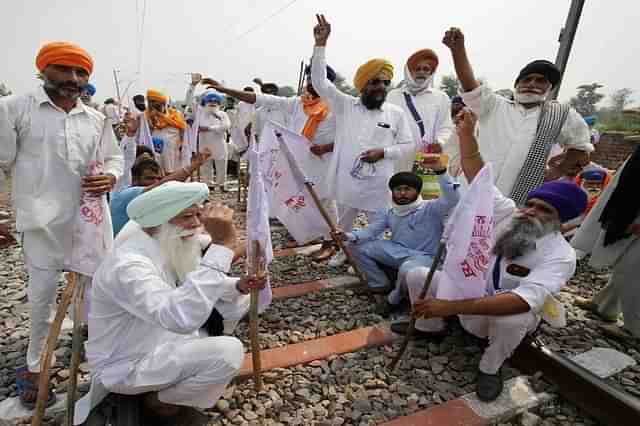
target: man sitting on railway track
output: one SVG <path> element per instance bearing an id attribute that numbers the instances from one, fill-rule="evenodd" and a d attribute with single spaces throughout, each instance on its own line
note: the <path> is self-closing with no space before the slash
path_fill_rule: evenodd
<path id="1" fill-rule="evenodd" d="M 503 385 L 500 369 L 526 335 L 536 330 L 541 319 L 551 305 L 561 312 L 558 301 L 553 298 L 574 274 L 576 266 L 576 253 L 559 232 L 561 224 L 582 214 L 587 204 L 587 194 L 572 181 L 551 181 L 530 192 L 523 207 L 518 209 L 513 201 L 494 188 L 494 220 L 499 230 L 488 265 L 485 297 L 472 299 L 452 300 L 437 300 L 440 272 L 435 272 L 427 298 L 416 300 L 425 282 L 429 269 L 421 267 L 408 272 L 406 280 L 416 315 L 420 318 L 416 323 L 417 334 L 427 337 L 431 334 L 442 335 L 445 330 L 444 317 L 458 315 L 463 328 L 476 336 L 489 339 L 489 344 L 480 360 L 476 393 L 482 401 L 492 401 L 500 395 Z M 474 136 L 475 118 L 472 111 L 463 111 L 464 119 L 457 124 L 463 170 L 470 183 L 484 165 Z M 392 323 L 393 332 L 405 333 L 408 322 Z"/>
<path id="2" fill-rule="evenodd" d="M 395 174 L 389 181 L 389 187 L 392 193 L 393 207 L 376 215 L 376 220 L 363 229 L 346 233 L 340 232 L 335 236 L 349 242 L 356 262 L 366 275 L 369 289 L 373 293 L 389 293 L 394 287 L 380 266 L 398 269 L 398 283 L 403 281 L 407 271 L 420 266 L 430 266 L 442 234 L 445 218 L 459 200 L 459 192 L 438 155 L 427 159 L 424 165 L 438 174 L 442 196 L 434 200 L 423 200 L 421 196 L 422 179 L 414 173 L 402 172 Z M 390 294 L 388 303 L 383 307 L 382 312 L 385 317 L 399 306 L 404 294 L 399 285 L 397 290 Z M 384 233 L 389 228 L 391 232 L 391 239 L 384 239 Z"/>
<path id="3" fill-rule="evenodd" d="M 87 355 L 95 379 L 88 400 L 94 403 L 106 395 L 107 391 L 128 395 L 145 394 L 143 398 L 149 416 L 169 417 L 178 415 L 181 406 L 207 408 L 214 405 L 243 362 L 244 354 L 242 343 L 237 338 L 221 335 L 223 330 L 229 333 L 248 310 L 250 289 L 264 287 L 265 279 L 231 278 L 227 275 L 238 242 L 232 216 L 234 211 L 222 205 L 199 206 L 209 195 L 208 187 L 202 183 L 168 182 L 135 198 L 126 209 L 131 221 L 124 227 L 115 243 L 115 249 L 108 255 L 95 275 L 92 294 Z M 211 244 L 202 257 L 199 237 L 202 227 L 211 238 Z M 215 314 L 218 327 L 208 327 L 210 337 L 201 337 L 200 329 Z"/>

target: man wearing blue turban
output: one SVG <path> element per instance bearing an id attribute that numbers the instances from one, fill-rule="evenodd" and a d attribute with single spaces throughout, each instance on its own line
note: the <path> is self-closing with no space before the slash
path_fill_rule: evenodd
<path id="1" fill-rule="evenodd" d="M 203 180 L 212 188 L 218 187 L 222 192 L 226 191 L 225 186 L 227 170 L 228 152 L 226 136 L 231 126 L 230 120 L 226 112 L 222 111 L 221 106 L 225 98 L 222 94 L 212 91 L 208 91 L 202 96 L 201 103 L 202 108 L 199 113 L 198 121 L 199 125 L 199 152 L 208 149 L 211 153 L 211 159 L 203 164 L 201 168 L 201 175 Z M 214 180 L 214 162 L 215 164 L 215 183 Z"/>

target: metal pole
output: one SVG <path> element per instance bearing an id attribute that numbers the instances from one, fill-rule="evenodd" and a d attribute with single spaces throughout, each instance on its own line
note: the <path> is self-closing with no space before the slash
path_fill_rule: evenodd
<path id="1" fill-rule="evenodd" d="M 120 117 L 121 115 L 121 97 L 119 83 L 117 75 L 117 71 L 115 68 L 113 71 L 115 85 L 117 97 L 118 99 L 118 111 Z"/>
<path id="2" fill-rule="evenodd" d="M 568 60 L 577 29 L 585 0 L 572 0 L 565 25 L 561 30 L 559 37 L 559 42 L 560 44 L 555 62 L 561 73 L 561 80 L 552 91 L 551 99 L 557 99 Z"/>

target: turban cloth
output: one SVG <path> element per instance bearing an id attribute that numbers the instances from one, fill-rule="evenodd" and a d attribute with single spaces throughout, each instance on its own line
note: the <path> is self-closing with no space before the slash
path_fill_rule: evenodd
<path id="1" fill-rule="evenodd" d="M 524 67 L 520 72 L 515 82 L 516 85 L 524 78 L 529 75 L 534 73 L 544 75 L 545 78 L 551 83 L 552 87 L 556 86 L 560 81 L 561 75 L 560 71 L 555 64 L 549 61 L 545 60 L 535 60 Z"/>
<path id="2" fill-rule="evenodd" d="M 605 170 L 588 170 L 586 171 L 585 171 L 580 174 L 580 178 L 583 180 L 589 180 L 593 181 L 604 182 L 605 179 L 608 174 Z"/>
<path id="3" fill-rule="evenodd" d="M 94 96 L 96 92 L 96 89 L 94 85 L 89 83 L 84 87 L 84 91 L 90 96 Z"/>
<path id="4" fill-rule="evenodd" d="M 130 219 L 136 222 L 143 228 L 154 227 L 167 223 L 172 219 L 180 214 L 184 210 L 194 204 L 203 202 L 209 197 L 209 190 L 206 184 L 194 182 L 188 183 L 170 181 L 159 186 L 143 194 L 131 201 L 127 207 L 127 213 Z"/>
<path id="5" fill-rule="evenodd" d="M 337 75 L 335 71 L 329 66 L 327 64 L 326 71 L 326 75 L 328 80 L 332 82 L 335 82 Z M 311 69 L 309 64 L 305 68 L 304 72 L 305 76 L 307 76 L 311 74 Z"/>
<path id="6" fill-rule="evenodd" d="M 393 79 L 394 71 L 393 65 L 385 59 L 376 58 L 368 61 L 357 69 L 353 82 L 356 89 L 361 92 L 369 81 L 382 72 L 389 80 Z"/>
<path id="7" fill-rule="evenodd" d="M 409 57 L 407 61 L 407 65 L 410 71 L 413 72 L 415 68 L 420 61 L 427 60 L 434 62 L 435 64 L 434 68 L 432 69 L 432 73 L 436 71 L 439 63 L 439 59 L 437 55 L 433 50 L 429 49 L 422 49 L 414 53 Z"/>
<path id="8" fill-rule="evenodd" d="M 563 223 L 581 215 L 587 207 L 588 197 L 585 191 L 573 182 L 557 180 L 545 183 L 541 186 L 528 194 L 527 200 L 535 198 L 546 202 L 555 208 L 559 215 L 562 223 Z"/>
<path id="9" fill-rule="evenodd" d="M 166 95 L 159 91 L 154 89 L 149 89 L 147 92 L 147 99 L 164 103 L 168 103 L 168 98 Z"/>
<path id="10" fill-rule="evenodd" d="M 60 65 L 83 68 L 90 75 L 93 70 L 93 60 L 89 53 L 77 45 L 69 42 L 51 42 L 42 46 L 37 55 L 36 60 L 36 67 L 41 73 L 49 64 Z"/>
<path id="11" fill-rule="evenodd" d="M 419 194 L 421 191 L 423 183 L 421 178 L 417 175 L 413 173 L 409 172 L 399 172 L 392 176 L 389 182 L 389 187 L 392 191 L 396 187 L 401 185 L 405 185 L 414 188 Z"/>
<path id="12" fill-rule="evenodd" d="M 202 97 L 202 101 L 201 103 L 203 106 L 210 102 L 214 102 L 221 103 L 224 101 L 224 96 L 216 92 L 208 92 Z"/>

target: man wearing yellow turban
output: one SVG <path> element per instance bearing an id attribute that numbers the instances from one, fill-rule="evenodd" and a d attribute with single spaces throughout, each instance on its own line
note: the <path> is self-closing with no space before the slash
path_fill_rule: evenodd
<path id="1" fill-rule="evenodd" d="M 41 353 L 49 331 L 49 321 L 55 307 L 59 275 L 63 269 L 78 272 L 80 281 L 90 284 L 93 270 L 75 257 L 79 246 L 93 256 L 107 250 L 113 237 L 106 197 L 123 170 L 123 158 L 111 126 L 100 112 L 83 104 L 80 97 L 93 70 L 93 60 L 85 50 L 67 41 L 44 44 L 38 53 L 35 62 L 43 82 L 42 86 L 27 94 L 4 98 L 0 102 L 0 188 L 4 183 L 3 174 L 10 171 L 12 175 L 12 192 L 16 214 L 16 228 L 21 234 L 26 267 L 29 277 L 27 292 L 31 306 L 30 335 L 25 367 L 15 373 L 21 402 L 27 407 L 33 407 L 36 399 Z M 54 393 L 49 392 L 49 404 L 55 401 Z"/>
<path id="2" fill-rule="evenodd" d="M 144 114 L 148 126 L 152 136 L 158 143 L 154 143 L 154 148 L 158 157 L 160 164 L 165 174 L 168 174 L 179 169 L 181 164 L 180 158 L 181 158 L 180 152 L 184 138 L 184 133 L 187 128 L 187 124 L 182 113 L 168 105 L 169 98 L 163 93 L 154 89 L 148 89 L 147 94 L 148 108 Z"/>
<path id="3" fill-rule="evenodd" d="M 359 97 L 350 96 L 338 90 L 334 84 L 327 80 L 326 72 L 325 46 L 330 33 L 330 25 L 322 15 L 317 15 L 318 23 L 314 29 L 315 46 L 311 66 L 311 78 L 314 89 L 334 113 L 336 118 L 336 132 L 333 155 L 327 169 L 327 191 L 335 197 L 338 205 L 341 229 L 349 232 L 357 215 L 361 211 L 366 214 L 370 223 L 374 221 L 377 211 L 391 206 L 391 194 L 387 184 L 394 172 L 394 160 L 413 151 L 415 145 L 404 112 L 397 106 L 385 102 L 389 86 L 393 77 L 393 65 L 385 59 L 373 59 L 362 65 L 355 74 L 354 85 L 360 93 Z M 345 261 L 344 254 L 340 253 L 330 260 L 330 265 L 339 265 Z"/>

